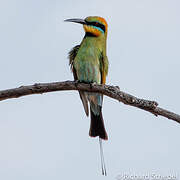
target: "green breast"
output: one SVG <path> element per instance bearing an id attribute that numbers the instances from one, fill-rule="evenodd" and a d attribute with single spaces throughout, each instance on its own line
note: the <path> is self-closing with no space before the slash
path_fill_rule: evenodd
<path id="1" fill-rule="evenodd" d="M 82 42 L 77 54 L 74 60 L 74 68 L 75 68 L 78 79 L 78 80 L 86 82 L 92 82 L 101 83 L 101 79 L 100 64 L 100 58 L 102 50 L 100 45 L 99 47 L 97 40 L 90 38 L 92 39 L 85 38 Z"/>

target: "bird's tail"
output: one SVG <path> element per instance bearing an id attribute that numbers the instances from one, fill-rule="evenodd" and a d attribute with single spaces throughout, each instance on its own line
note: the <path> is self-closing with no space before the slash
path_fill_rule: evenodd
<path id="1" fill-rule="evenodd" d="M 92 109 L 92 107 L 90 107 L 91 121 L 91 123 L 89 133 L 90 136 L 93 137 L 99 136 L 99 140 L 100 150 L 101 163 L 102 175 L 107 175 L 106 170 L 104 157 L 102 143 L 102 139 L 104 140 L 108 140 L 108 138 L 104 125 L 104 121 L 102 115 L 102 107 L 100 106 L 99 105 L 97 109 L 96 107 L 96 111 L 98 108 L 98 112 L 100 113 L 95 114 Z"/>
<path id="2" fill-rule="evenodd" d="M 92 137 L 100 136 L 99 137 L 100 152 L 101 162 L 102 174 L 106 176 L 106 169 L 105 164 L 104 157 L 103 153 L 102 140 L 108 140 L 108 137 L 105 129 L 104 122 L 102 114 L 102 106 L 97 104 L 95 100 L 99 99 L 91 96 L 92 97 L 88 99 L 92 100 L 90 102 L 90 108 L 91 120 L 89 134 Z M 99 104 L 102 104 L 102 96 L 98 96 L 100 100 L 101 103 Z M 96 95 L 95 97 L 97 97 Z M 94 103 L 93 101 L 94 99 Z"/>
<path id="3" fill-rule="evenodd" d="M 92 107 L 90 107 L 91 120 L 89 134 L 92 137 L 100 136 L 98 137 L 104 140 L 108 140 L 108 137 L 105 129 L 104 122 L 102 114 L 102 107 L 100 106 L 98 106 L 98 110 L 99 112 L 95 114 L 92 109 Z"/>
<path id="4" fill-rule="evenodd" d="M 102 143 L 102 139 L 99 137 L 100 153 L 101 161 L 101 163 L 102 175 L 107 176 L 105 163 L 104 156 Z"/>

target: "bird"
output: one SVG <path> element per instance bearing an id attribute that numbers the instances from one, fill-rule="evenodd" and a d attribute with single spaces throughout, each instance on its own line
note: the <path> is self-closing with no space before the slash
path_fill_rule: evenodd
<path id="1" fill-rule="evenodd" d="M 109 62 L 106 53 L 106 46 L 108 25 L 105 19 L 101 17 L 97 16 L 89 16 L 84 19 L 66 19 L 65 22 L 70 22 L 82 24 L 84 29 L 85 33 L 84 37 L 80 45 L 76 45 L 69 53 L 69 64 L 73 74 L 75 81 L 92 84 L 96 83 L 97 84 L 105 84 L 108 71 Z M 102 94 L 93 92 L 89 92 L 79 91 L 80 98 L 82 102 L 86 115 L 89 116 L 89 108 L 90 110 L 90 119 L 91 119 L 90 123 L 89 136 L 92 137 L 99 137 L 100 148 L 101 152 L 101 161 L 105 167 L 105 163 L 102 162 L 104 158 L 102 148 L 102 140 L 108 140 L 108 136 L 106 131 L 102 114 L 103 96 Z M 106 175 L 105 169 L 104 171 L 102 166 L 103 175 L 104 174 Z"/>

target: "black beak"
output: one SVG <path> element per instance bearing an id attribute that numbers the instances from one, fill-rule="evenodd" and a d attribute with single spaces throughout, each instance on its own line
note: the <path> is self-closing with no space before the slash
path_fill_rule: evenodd
<path id="1" fill-rule="evenodd" d="M 81 19 L 67 19 L 63 21 L 67 22 L 71 22 L 83 24 L 86 24 L 85 20 Z"/>

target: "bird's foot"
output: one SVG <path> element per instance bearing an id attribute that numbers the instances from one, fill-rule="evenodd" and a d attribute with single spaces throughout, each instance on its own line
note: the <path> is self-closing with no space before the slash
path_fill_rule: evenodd
<path id="1" fill-rule="evenodd" d="M 80 82 L 79 80 L 76 80 L 74 81 L 75 83 L 76 88 Z"/>
<path id="2" fill-rule="evenodd" d="M 98 84 L 96 82 L 92 82 L 91 84 L 90 82 L 90 88 L 92 89 L 94 85 Z"/>
<path id="3" fill-rule="evenodd" d="M 90 84 L 89 82 L 80 80 L 76 80 L 74 81 L 75 83 L 76 88 L 79 83 Z"/>

